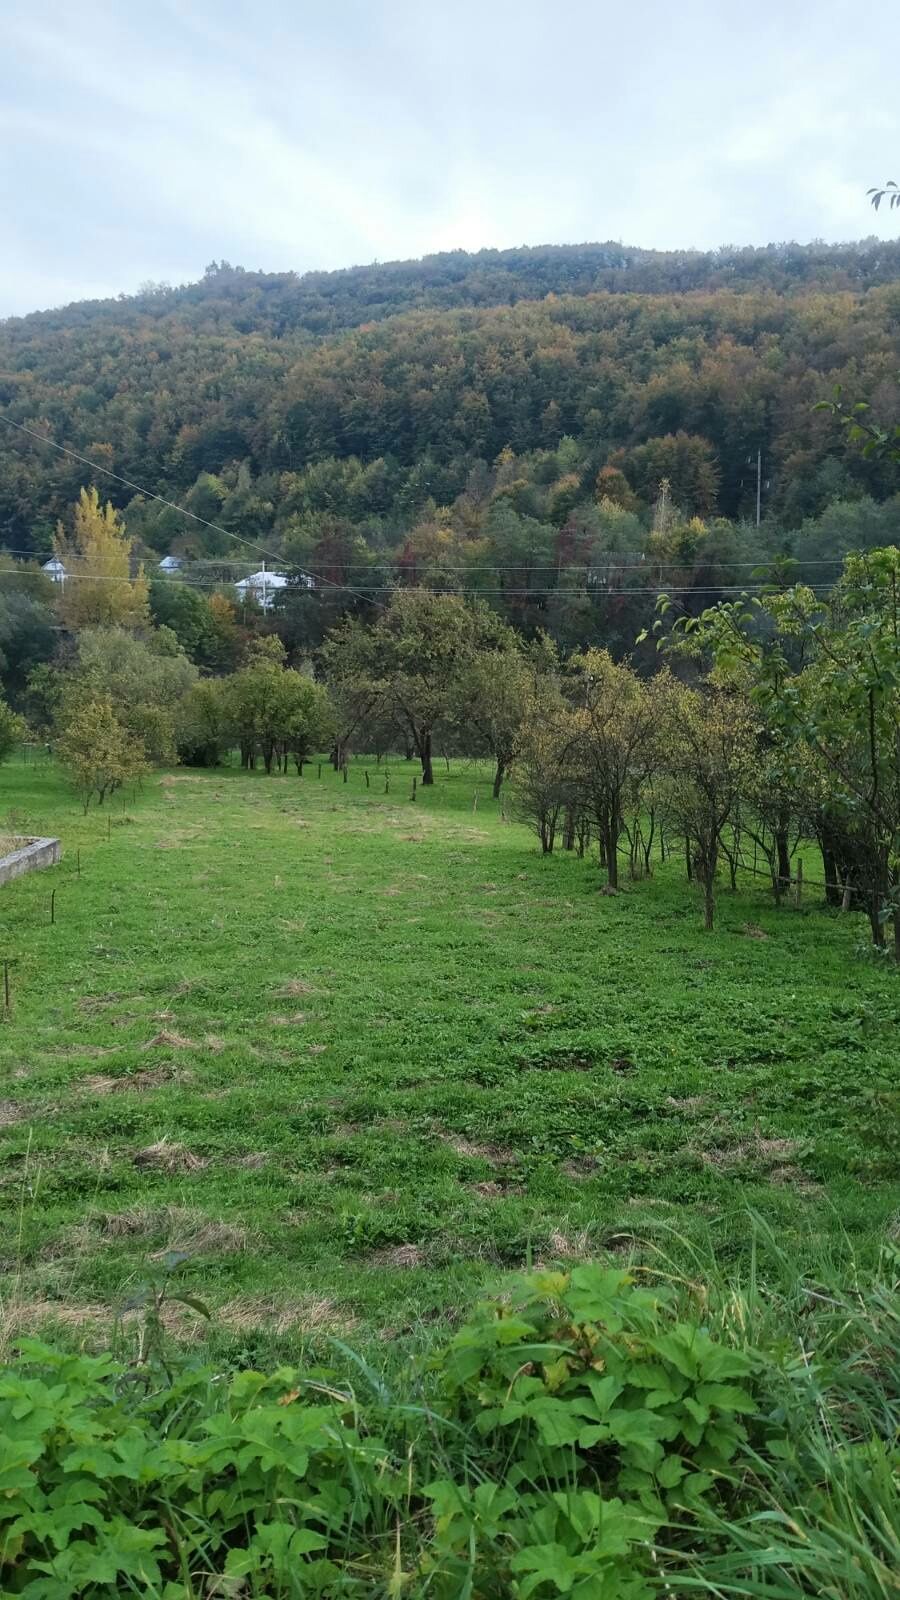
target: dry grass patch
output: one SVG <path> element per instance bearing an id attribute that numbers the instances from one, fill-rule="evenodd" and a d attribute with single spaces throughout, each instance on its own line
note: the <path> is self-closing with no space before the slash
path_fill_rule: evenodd
<path id="1" fill-rule="evenodd" d="M 134 1092 L 143 1093 L 151 1091 L 176 1080 L 183 1082 L 187 1080 L 188 1075 L 159 1068 L 112 1076 L 105 1074 L 90 1074 L 79 1080 L 76 1086 L 80 1092 L 102 1095 L 121 1092 Z"/>
<path id="2" fill-rule="evenodd" d="M 309 1019 L 309 1013 L 301 1012 L 297 1012 L 290 1015 L 270 1015 L 267 1020 L 270 1026 L 280 1027 L 293 1026 L 299 1026 L 305 1024 Z"/>
<path id="3" fill-rule="evenodd" d="M 480 1159 L 497 1166 L 510 1165 L 514 1164 L 518 1158 L 517 1154 L 511 1149 L 494 1144 L 481 1144 L 472 1142 L 459 1135 L 448 1133 L 443 1133 L 438 1136 L 458 1155 L 467 1158 Z"/>
<path id="4" fill-rule="evenodd" d="M 174 1031 L 162 1029 L 142 1047 L 146 1050 L 157 1048 L 184 1049 L 196 1049 L 197 1045 L 194 1041 Z"/>
<path id="5" fill-rule="evenodd" d="M 702 1162 L 717 1169 L 726 1171 L 748 1164 L 770 1168 L 789 1163 L 805 1148 L 803 1141 L 790 1138 L 763 1139 L 755 1135 L 726 1147 L 712 1147 L 701 1152 Z"/>
<path id="6" fill-rule="evenodd" d="M 376 1252 L 369 1258 L 369 1264 L 375 1267 L 393 1269 L 407 1269 L 421 1267 L 425 1262 L 425 1253 L 418 1245 L 407 1243 L 383 1249 Z"/>
<path id="7" fill-rule="evenodd" d="M 291 998 L 314 994 L 316 991 L 313 985 L 301 979 L 292 979 L 273 990 L 279 997 Z"/>
<path id="8" fill-rule="evenodd" d="M 548 1238 L 548 1246 L 554 1256 L 562 1259 L 583 1260 L 596 1253 L 593 1248 L 589 1234 L 585 1230 L 569 1235 L 555 1228 Z"/>
<path id="9" fill-rule="evenodd" d="M 178 1143 L 162 1139 L 155 1143 L 135 1152 L 132 1157 L 134 1165 L 142 1169 L 159 1171 L 171 1175 L 179 1173 L 191 1173 L 201 1170 L 209 1165 L 208 1159 L 197 1156 Z"/>
<path id="10" fill-rule="evenodd" d="M 0 1100 L 0 1128 L 11 1127 L 22 1121 L 27 1119 L 30 1114 L 27 1108 L 9 1100 Z"/>
<path id="11" fill-rule="evenodd" d="M 357 1321 L 326 1297 L 310 1296 L 291 1301 L 282 1301 L 273 1296 L 239 1297 L 217 1308 L 213 1314 L 214 1324 L 223 1326 L 233 1333 L 242 1334 L 258 1331 L 276 1335 L 299 1334 L 317 1334 L 343 1336 L 353 1331 Z"/>

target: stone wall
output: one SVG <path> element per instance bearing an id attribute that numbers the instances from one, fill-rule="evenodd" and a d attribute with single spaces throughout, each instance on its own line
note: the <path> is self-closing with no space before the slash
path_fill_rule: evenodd
<path id="1" fill-rule="evenodd" d="M 0 885 L 28 872 L 41 869 L 58 863 L 60 859 L 60 841 L 54 837 L 22 840 L 19 848 L 0 858 Z"/>

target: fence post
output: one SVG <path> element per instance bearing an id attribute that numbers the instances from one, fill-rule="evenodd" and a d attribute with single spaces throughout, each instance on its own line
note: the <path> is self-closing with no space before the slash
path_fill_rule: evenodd
<path id="1" fill-rule="evenodd" d="M 795 905 L 798 910 L 801 908 L 802 900 L 803 878 L 803 863 L 802 858 L 798 858 L 795 881 Z"/>
<path id="2" fill-rule="evenodd" d="M 367 769 L 365 772 L 365 782 L 367 790 L 370 788 L 370 775 Z"/>
<path id="3" fill-rule="evenodd" d="M 411 801 L 415 802 L 417 798 L 417 779 L 415 774 L 412 779 Z"/>
<path id="4" fill-rule="evenodd" d="M 50 918 L 51 926 L 55 924 L 55 899 L 56 891 L 55 888 L 51 891 L 50 910 L 51 913 Z"/>

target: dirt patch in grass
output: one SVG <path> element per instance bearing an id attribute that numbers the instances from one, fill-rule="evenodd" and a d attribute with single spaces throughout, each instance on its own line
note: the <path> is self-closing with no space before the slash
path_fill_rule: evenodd
<path id="1" fill-rule="evenodd" d="M 27 1108 L 8 1100 L 0 1100 L 0 1128 L 11 1127 L 28 1118 L 30 1114 Z"/>
<path id="2" fill-rule="evenodd" d="M 822 1187 L 795 1165 L 787 1164 L 774 1167 L 768 1174 L 769 1182 L 778 1187 L 790 1188 L 796 1193 L 810 1196 L 823 1194 Z"/>
<path id="3" fill-rule="evenodd" d="M 496 1166 L 513 1165 L 518 1159 L 517 1153 L 510 1149 L 496 1144 L 484 1144 L 472 1142 L 459 1135 L 445 1132 L 438 1135 L 458 1156 L 484 1160 Z"/>
<path id="4" fill-rule="evenodd" d="M 686 1097 L 667 1096 L 666 1105 L 681 1112 L 691 1112 L 699 1110 L 707 1103 L 705 1095 L 684 1096 Z"/>
<path id="5" fill-rule="evenodd" d="M 143 1170 L 158 1171 L 168 1174 L 189 1173 L 201 1170 L 209 1165 L 208 1159 L 199 1157 L 180 1144 L 163 1139 L 136 1152 L 132 1155 L 133 1164 Z"/>
<path id="6" fill-rule="evenodd" d="M 269 1159 L 269 1153 L 262 1151 L 254 1151 L 235 1158 L 234 1165 L 249 1170 L 259 1170 L 266 1166 Z"/>
<path id="7" fill-rule="evenodd" d="M 596 1175 L 600 1169 L 599 1160 L 589 1155 L 581 1157 L 575 1157 L 568 1159 L 561 1164 L 560 1170 L 568 1177 L 576 1181 L 583 1181 Z"/>
<path id="8" fill-rule="evenodd" d="M 81 997 L 77 1003 L 80 1010 L 90 1012 L 100 1010 L 117 1004 L 126 998 L 121 992 L 111 992 L 102 994 L 90 994 Z"/>
<path id="9" fill-rule="evenodd" d="M 304 1025 L 309 1019 L 310 1014 L 303 1012 L 297 1012 L 290 1015 L 270 1015 L 267 1020 L 270 1026 L 278 1027 L 299 1026 Z"/>
<path id="10" fill-rule="evenodd" d="M 272 991 L 280 997 L 288 998 L 314 994 L 316 991 L 313 985 L 301 979 L 292 979 Z"/>

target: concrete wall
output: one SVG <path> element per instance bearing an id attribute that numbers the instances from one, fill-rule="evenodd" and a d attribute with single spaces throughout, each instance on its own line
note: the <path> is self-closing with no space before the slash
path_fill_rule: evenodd
<path id="1" fill-rule="evenodd" d="M 60 859 L 60 841 L 55 838 L 39 838 L 24 841 L 22 847 L 7 855 L 0 858 L 0 885 L 28 872 L 41 869 L 58 863 Z"/>

